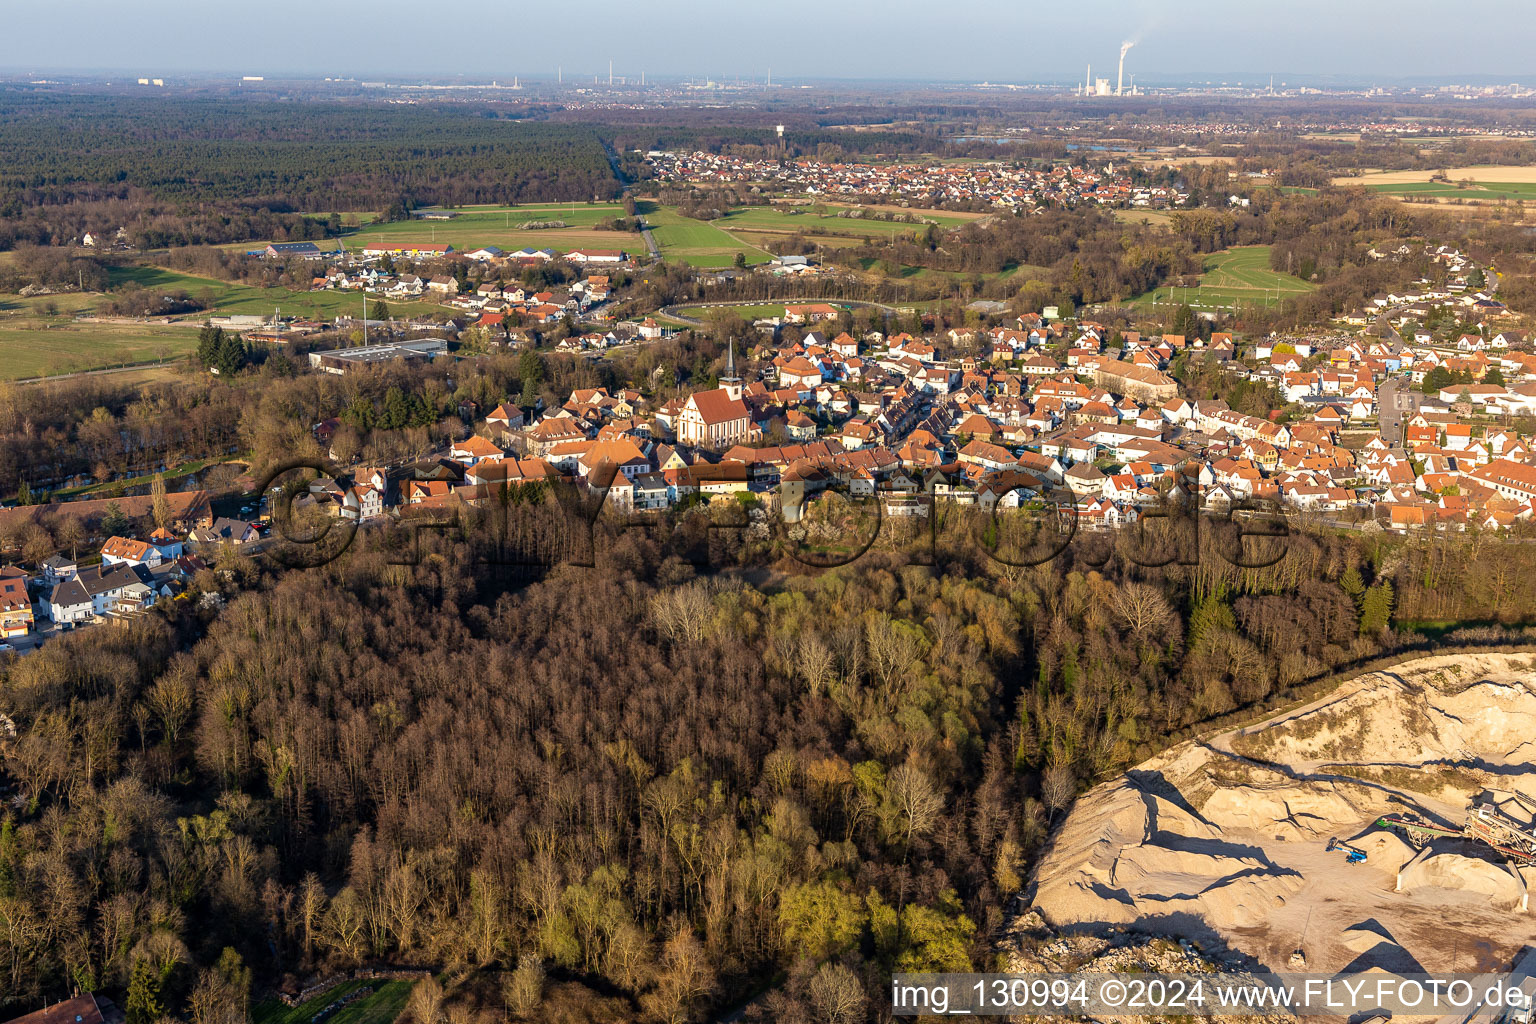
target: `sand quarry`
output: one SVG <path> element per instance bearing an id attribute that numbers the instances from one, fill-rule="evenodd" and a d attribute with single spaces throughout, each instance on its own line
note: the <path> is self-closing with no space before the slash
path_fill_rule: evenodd
<path id="1" fill-rule="evenodd" d="M 1524 944 L 1536 942 L 1536 911 L 1527 895 L 1536 870 L 1511 866 L 1485 846 L 1458 837 L 1437 839 L 1417 850 L 1400 833 L 1374 827 L 1383 814 L 1405 814 L 1460 828 L 1474 799 L 1495 799 L 1518 814 L 1521 804 L 1505 794 L 1536 794 L 1536 656 L 1490 655 L 1426 658 L 1352 680 L 1320 700 L 1202 743 L 1185 743 L 1080 797 L 1039 865 L 1030 896 L 1044 920 L 1064 930 L 1097 931 L 1117 927 L 1194 939 L 1250 957 L 1268 970 L 1286 970 L 1294 950 L 1304 950 L 1307 970 L 1465 971 L 1504 968 Z M 1365 863 L 1349 864 L 1344 853 L 1327 849 L 1331 837 L 1350 843 L 1368 854 Z"/>

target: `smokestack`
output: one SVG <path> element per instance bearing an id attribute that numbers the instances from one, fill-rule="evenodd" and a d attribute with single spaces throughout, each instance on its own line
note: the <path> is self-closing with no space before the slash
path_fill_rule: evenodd
<path id="1" fill-rule="evenodd" d="M 1124 42 L 1120 48 L 1116 92 L 1117 98 L 1123 94 L 1124 67 L 1125 57 L 1128 51 L 1134 46 L 1134 42 Z"/>
<path id="2" fill-rule="evenodd" d="M 1088 96 L 1092 95 L 1092 87 L 1091 62 L 1087 67 L 1085 78 L 1084 95 Z"/>

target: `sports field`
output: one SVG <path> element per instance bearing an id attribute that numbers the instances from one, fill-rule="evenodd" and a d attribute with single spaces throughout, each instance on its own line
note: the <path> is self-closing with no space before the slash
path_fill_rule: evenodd
<path id="1" fill-rule="evenodd" d="M 692 317 L 707 321 L 716 316 L 727 313 L 749 321 L 763 318 L 782 317 L 785 312 L 785 304 L 762 303 L 742 305 L 702 304 L 679 307 L 683 312 Z"/>
<path id="2" fill-rule="evenodd" d="M 1312 290 L 1315 286 L 1292 276 L 1269 269 L 1270 246 L 1264 245 L 1235 247 L 1207 256 L 1198 286 L 1183 288 L 1161 288 L 1138 297 L 1132 304 L 1144 306 L 1186 303 L 1195 309 L 1230 310 L 1248 305 L 1273 306 L 1292 296 Z"/>

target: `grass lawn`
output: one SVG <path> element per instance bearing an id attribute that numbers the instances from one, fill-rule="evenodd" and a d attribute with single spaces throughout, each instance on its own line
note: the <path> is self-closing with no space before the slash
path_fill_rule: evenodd
<path id="1" fill-rule="evenodd" d="M 671 262 L 685 261 L 694 267 L 715 268 L 731 266 L 738 252 L 743 253 L 748 264 L 766 263 L 773 258 L 769 252 L 737 239 L 713 223 L 684 218 L 673 209 L 652 204 L 644 204 L 643 214 L 665 259 Z"/>
<path id="2" fill-rule="evenodd" d="M 1312 290 L 1315 286 L 1292 276 L 1269 269 L 1270 246 L 1265 245 L 1235 247 L 1207 256 L 1198 288 L 1162 288 L 1135 298 L 1132 304 L 1147 307 L 1172 303 L 1187 303 L 1196 309 L 1226 309 L 1247 304 L 1275 305 L 1292 296 Z"/>
<path id="3" fill-rule="evenodd" d="M 337 999 L 365 985 L 375 986 L 374 993 L 347 1004 L 325 1019 L 325 1024 L 391 1024 L 402 1011 L 413 983 L 405 980 L 347 981 L 292 1009 L 275 999 L 258 1004 L 252 1008 L 252 1024 L 309 1024 L 314 1015 Z"/>

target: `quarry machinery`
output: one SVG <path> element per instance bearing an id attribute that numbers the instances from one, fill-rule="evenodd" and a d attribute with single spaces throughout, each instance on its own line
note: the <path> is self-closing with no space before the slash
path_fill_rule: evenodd
<path id="1" fill-rule="evenodd" d="M 1410 814 L 1384 816 L 1377 821 L 1377 827 L 1397 830 L 1417 849 L 1436 838 L 1461 837 L 1490 847 L 1506 859 L 1518 865 L 1536 865 L 1536 801 L 1518 794 L 1489 794 L 1480 797 L 1469 806 L 1466 819 L 1460 828 L 1429 822 Z"/>
<path id="2" fill-rule="evenodd" d="M 1335 837 L 1330 839 L 1327 845 L 1327 851 L 1341 850 L 1346 853 L 1347 863 L 1354 864 L 1366 862 L 1367 858 L 1365 851 L 1339 840 Z"/>

